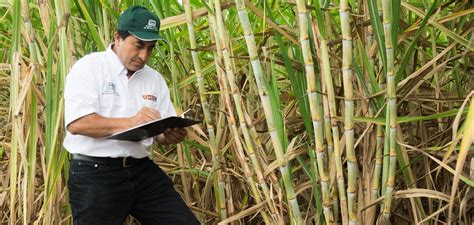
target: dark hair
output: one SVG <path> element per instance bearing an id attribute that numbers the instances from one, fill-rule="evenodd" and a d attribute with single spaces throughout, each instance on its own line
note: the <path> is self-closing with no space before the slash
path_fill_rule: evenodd
<path id="1" fill-rule="evenodd" d="M 132 35 L 127 31 L 121 30 L 117 30 L 117 32 L 121 38 L 123 40 L 125 40 L 128 36 Z"/>

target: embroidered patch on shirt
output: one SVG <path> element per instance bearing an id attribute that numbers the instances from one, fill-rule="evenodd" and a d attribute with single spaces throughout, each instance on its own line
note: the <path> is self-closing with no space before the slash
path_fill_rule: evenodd
<path id="1" fill-rule="evenodd" d="M 120 95 L 117 91 L 116 85 L 112 82 L 107 82 L 104 86 L 104 88 L 102 94 L 103 95 L 107 95 L 112 94 L 117 96 L 121 96 Z"/>
<path id="2" fill-rule="evenodd" d="M 143 95 L 143 99 L 145 100 L 149 100 L 155 102 L 157 101 L 157 97 L 153 95 Z"/>

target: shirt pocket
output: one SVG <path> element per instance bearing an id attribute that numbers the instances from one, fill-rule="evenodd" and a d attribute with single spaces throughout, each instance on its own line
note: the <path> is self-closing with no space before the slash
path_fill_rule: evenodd
<path id="1" fill-rule="evenodd" d="M 112 113 L 115 112 L 119 111 L 119 108 L 121 104 L 121 100 L 120 97 L 112 94 L 105 94 L 107 95 L 102 95 L 100 96 L 99 105 L 100 106 L 99 110 L 99 114 L 103 115 L 104 116 L 112 116 Z"/>

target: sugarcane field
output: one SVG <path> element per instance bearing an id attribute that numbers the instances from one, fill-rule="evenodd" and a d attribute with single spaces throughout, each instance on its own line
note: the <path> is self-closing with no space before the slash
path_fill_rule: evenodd
<path id="1" fill-rule="evenodd" d="M 474 225 L 474 1 L 468 0 L 148 0 L 0 0 L 0 225 L 68 225 L 121 224 L 128 225 L 173 224 L 358 225 Z"/>

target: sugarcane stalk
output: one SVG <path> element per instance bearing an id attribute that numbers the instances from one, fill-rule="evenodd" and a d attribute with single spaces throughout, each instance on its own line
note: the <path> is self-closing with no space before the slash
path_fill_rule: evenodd
<path id="1" fill-rule="evenodd" d="M 231 132 L 235 138 L 234 139 L 237 148 L 236 149 L 236 154 L 242 168 L 247 181 L 247 183 L 249 183 L 251 191 L 253 194 L 257 203 L 257 204 L 261 202 L 262 202 L 261 196 L 259 192 L 256 184 L 253 177 L 253 173 L 250 170 L 248 164 L 245 160 L 245 157 L 243 148 L 235 121 L 234 115 L 231 115 L 232 117 L 230 125 L 231 125 Z M 266 213 L 264 209 L 260 210 L 260 212 L 266 225 L 267 224 L 272 224 L 276 223 L 274 221 L 270 221 L 268 214 Z M 228 109 L 229 107 L 229 112 L 233 110 L 232 109 L 230 105 L 230 101 L 227 101 Z"/>
<path id="2" fill-rule="evenodd" d="M 247 11 L 245 10 L 239 10 L 239 21 L 243 29 L 252 67 L 255 77 L 259 92 L 260 99 L 262 103 L 268 128 L 271 138 L 281 174 L 282 174 L 283 181 L 287 195 L 286 195 L 291 212 L 292 222 L 296 224 L 302 224 L 302 219 L 294 188 L 290 177 L 291 175 L 288 166 L 288 160 L 285 159 L 284 152 L 285 147 L 283 146 L 276 128 L 273 114 L 276 110 L 271 106 L 268 88 L 263 73 L 257 51 L 255 40 L 249 19 Z M 241 9 L 244 7 L 243 2 L 236 0 L 236 4 L 240 5 Z M 218 24 L 222 22 L 219 20 Z"/>
<path id="3" fill-rule="evenodd" d="M 353 78 L 352 65 L 352 40 L 350 24 L 349 6 L 347 0 L 340 0 L 340 15 L 342 38 L 343 54 L 342 71 L 343 75 L 345 112 L 344 111 L 345 125 L 345 132 L 348 178 L 348 185 L 347 189 L 348 201 L 349 224 L 357 224 L 358 222 L 356 196 L 357 186 L 356 184 L 358 176 L 358 168 L 354 145 L 354 123 L 353 119 L 354 115 L 354 106 L 352 82 Z"/>
<path id="4" fill-rule="evenodd" d="M 371 179 L 370 190 L 370 202 L 373 202 L 379 197 L 381 173 L 382 171 L 382 157 L 384 138 L 383 130 L 383 126 L 377 124 L 375 129 L 376 135 L 376 142 L 374 160 L 374 165 Z M 369 50 L 373 43 L 373 29 L 370 25 L 367 30 L 367 39 L 366 37 L 367 43 L 366 48 Z M 369 61 L 371 68 L 375 70 L 375 54 L 370 56 Z M 369 116 L 373 117 L 376 113 L 372 107 L 369 107 L 368 112 L 369 110 Z M 367 85 L 371 94 L 373 93 L 373 90 L 369 80 L 367 81 Z M 371 225 L 374 221 L 373 215 L 367 222 Z M 377 206 L 374 206 L 371 212 L 375 213 Z M 369 103 L 373 100 L 369 100 Z"/>
<path id="5" fill-rule="evenodd" d="M 317 49 L 320 55 L 320 66 L 322 73 L 321 80 L 324 85 L 322 86 L 323 96 L 323 104 L 324 106 L 326 138 L 328 141 L 328 153 L 330 153 L 329 144 L 332 143 L 333 147 L 332 157 L 335 162 L 330 166 L 335 167 L 337 184 L 337 193 L 339 197 L 339 203 L 342 222 L 344 225 L 348 224 L 348 208 L 345 185 L 339 141 L 339 131 L 336 119 L 337 114 L 336 107 L 333 79 L 330 66 L 327 39 L 329 35 L 327 30 L 331 30 L 331 28 L 324 25 L 327 21 L 324 19 L 323 14 L 327 19 L 328 13 L 324 14 L 321 8 L 320 4 L 323 4 L 319 1 L 314 1 L 317 26 L 317 30 L 315 29 L 316 25 L 313 25 L 316 34 L 315 43 L 319 42 Z M 333 196 L 336 192 L 336 189 L 332 189 Z M 333 210 L 337 211 L 336 206 Z M 331 139 L 330 132 L 332 135 L 332 141 Z M 330 124 L 330 130 L 328 122 Z M 336 218 L 336 224 L 337 222 L 337 216 Z"/>
<path id="6" fill-rule="evenodd" d="M 244 149 L 249 152 L 248 144 L 246 142 L 246 148 L 243 147 L 240 137 L 231 101 L 228 95 L 228 82 L 231 87 L 231 92 L 235 103 L 235 107 L 240 120 L 243 115 L 240 99 L 241 99 L 240 91 L 235 83 L 234 73 L 232 66 L 232 61 L 229 54 L 228 48 L 223 46 L 227 46 L 227 40 L 221 36 L 220 38 L 217 32 L 216 21 L 215 15 L 209 13 L 210 28 L 214 31 L 210 38 L 216 39 L 216 47 L 217 57 L 215 57 L 215 65 L 222 65 L 222 59 L 224 59 L 225 71 L 223 71 L 220 66 L 217 69 L 219 84 L 223 92 L 221 95 L 225 104 L 228 113 L 227 115 L 231 131 L 234 137 L 233 139 L 237 150 L 236 154 L 243 169 L 252 192 L 257 204 L 263 200 L 253 177 L 253 174 L 249 168 L 248 164 L 245 160 Z M 262 180 L 257 178 L 260 183 L 263 179 L 262 172 L 256 157 L 254 153 L 251 163 L 252 163 L 252 168 Z M 263 219 L 266 224 L 273 224 L 265 210 L 261 209 L 260 213 Z M 249 132 L 247 131 L 245 121 L 242 128 L 242 122 L 240 125 L 244 134 Z M 267 188 L 264 194 L 270 196 Z M 277 211 L 270 209 L 273 214 Z M 211 10 L 213 10 L 212 4 L 210 4 Z M 263 181 L 265 188 L 267 184 Z M 254 149 L 252 145 L 250 149 Z"/>
<path id="7" fill-rule="evenodd" d="M 371 185 L 371 201 L 375 201 L 379 197 L 381 193 L 381 189 L 384 190 L 385 185 L 383 176 L 383 168 L 384 160 L 389 158 L 384 156 L 385 146 L 387 144 L 385 139 L 386 135 L 384 131 L 384 126 L 377 124 L 376 127 L 376 141 L 375 160 L 375 164 L 373 170 Z M 386 86 L 386 80 L 384 76 L 380 76 L 378 82 L 380 89 L 384 89 Z M 375 71 L 375 54 L 370 56 L 369 60 L 372 67 Z M 381 4 L 379 0 L 377 0 L 378 12 L 380 16 L 382 15 Z M 368 29 L 370 34 L 373 38 L 373 30 L 371 25 Z M 383 66 L 382 57 L 379 57 L 379 66 L 381 67 Z M 374 211 L 376 211 L 378 206 L 374 206 Z M 382 186 L 380 185 L 382 180 Z"/>
<path id="8" fill-rule="evenodd" d="M 20 35 L 21 31 L 21 1 L 13 1 L 13 17 L 13 31 L 11 54 L 10 58 L 11 62 L 10 94 L 9 98 L 11 107 L 13 112 L 17 112 L 19 107 L 17 103 L 19 94 L 20 66 L 21 51 L 20 47 L 21 41 Z M 22 131 L 18 129 L 22 127 L 16 124 L 20 123 L 20 118 L 16 115 L 11 115 L 12 127 L 12 132 L 10 156 L 9 155 L 10 190 L 9 197 L 10 195 L 9 210 L 10 213 L 9 224 L 12 225 L 16 224 L 17 208 L 16 200 L 17 200 L 18 155 L 18 145 L 21 140 L 19 140 L 16 134 Z"/>
<path id="9" fill-rule="evenodd" d="M 329 109 L 329 105 L 327 95 L 323 95 L 323 99 L 322 104 L 323 104 L 324 124 L 324 137 L 326 141 L 327 153 L 329 158 L 328 160 L 329 164 L 330 184 L 330 188 L 334 215 L 339 215 L 339 211 L 340 211 L 338 194 L 337 187 L 337 176 L 335 176 L 336 172 L 336 164 L 335 162 L 336 158 L 334 154 L 334 143 L 332 138 L 331 125 L 331 119 Z M 334 219 L 335 224 L 339 224 L 340 220 L 338 216 L 335 216 L 335 221 Z M 322 92 L 326 94 L 326 86 L 322 85 Z"/>
<path id="10" fill-rule="evenodd" d="M 22 160 L 22 164 L 25 168 L 25 172 L 23 184 L 23 219 L 23 223 L 29 223 L 33 209 L 35 186 L 36 163 L 37 133 L 37 107 L 36 96 L 31 88 L 29 88 L 28 93 L 31 104 L 25 104 L 25 115 L 31 115 L 29 120 L 31 125 L 29 128 L 28 147 L 25 152 L 28 155 L 23 155 L 22 158 L 28 159 L 28 163 Z M 28 82 L 33 82 L 34 78 L 37 76 L 39 68 L 37 54 L 37 49 L 34 40 L 35 33 L 31 23 L 29 6 L 26 0 L 22 0 L 22 11 L 25 33 L 24 37 L 28 45 L 31 67 L 32 72 L 29 77 L 25 79 L 30 81 Z M 23 88 L 30 87 L 28 85 Z"/>
<path id="11" fill-rule="evenodd" d="M 209 137 L 209 145 L 211 150 L 213 167 L 213 180 L 214 192 L 217 199 L 216 203 L 218 207 L 220 218 L 222 220 L 227 218 L 227 211 L 225 202 L 226 196 L 224 188 L 225 185 L 220 167 L 220 154 L 218 148 L 213 124 L 206 95 L 207 95 L 207 91 L 204 84 L 204 79 L 202 75 L 201 66 L 199 56 L 196 50 L 196 41 L 193 23 L 192 13 L 192 9 L 189 0 L 184 0 L 183 3 L 185 7 L 185 11 L 188 31 L 190 43 L 191 51 L 192 58 L 196 76 L 201 104 L 208 133 Z"/>
<path id="12" fill-rule="evenodd" d="M 330 188 L 334 215 L 338 215 L 340 211 L 339 200 L 337 188 L 337 176 L 335 176 L 336 172 L 336 166 L 334 152 L 334 146 L 332 138 L 331 126 L 331 122 L 329 110 L 329 104 L 327 98 L 327 96 L 323 96 L 324 130 L 325 138 L 327 145 L 327 152 L 329 159 L 328 161 L 330 166 L 329 168 L 330 180 Z M 336 216 L 334 220 L 335 224 L 340 224 L 340 217 Z M 326 89 L 323 85 L 323 92 L 324 94 Z"/>
<path id="13" fill-rule="evenodd" d="M 341 215 L 343 224 L 348 224 L 348 212 L 344 176 L 343 172 L 341 154 L 339 142 L 340 137 L 336 119 L 337 114 L 336 109 L 335 95 L 334 90 L 330 68 L 329 57 L 327 42 L 324 35 L 318 32 L 320 39 L 321 63 L 322 73 L 323 71 L 322 81 L 325 85 L 326 96 L 322 97 L 327 99 L 328 107 L 331 124 L 331 129 L 333 145 L 334 155 L 334 160 L 336 171 L 336 176 Z"/>
<path id="14" fill-rule="evenodd" d="M 59 164 L 62 160 L 59 160 L 60 156 L 65 157 L 65 154 L 61 155 L 57 153 L 60 149 L 59 144 L 57 141 L 59 133 L 59 128 L 62 127 L 60 123 L 63 114 L 61 113 L 63 109 L 63 98 L 61 94 L 63 88 L 65 77 L 68 71 L 68 55 L 69 49 L 67 31 L 69 23 L 68 17 L 70 14 L 69 8 L 70 8 L 69 2 L 60 0 L 54 1 L 56 20 L 56 24 L 58 27 L 56 31 L 58 40 L 57 41 L 58 52 L 57 69 L 57 73 L 54 80 L 56 85 L 55 87 L 51 86 L 48 90 L 50 96 L 48 100 L 52 107 L 47 112 L 47 129 L 46 146 L 45 152 L 46 156 L 47 171 L 44 188 L 45 188 L 45 193 L 50 193 L 56 188 L 56 176 L 54 176 L 60 169 Z M 54 216 L 55 195 L 44 194 L 44 203 L 42 210 L 46 211 L 42 214 L 44 217 L 43 222 L 46 224 L 51 224 Z M 48 68 L 48 76 L 48 81 L 53 82 L 52 68 Z M 52 61 L 48 66 L 53 67 Z M 53 59 L 48 56 L 48 60 Z"/>
<path id="15" fill-rule="evenodd" d="M 316 83 L 316 79 L 310 44 L 308 28 L 309 28 L 308 18 L 306 6 L 303 0 L 296 0 L 299 29 L 300 42 L 304 60 L 307 85 L 307 90 L 313 124 L 315 139 L 315 147 L 319 178 L 320 178 L 323 206 L 323 210 L 325 217 L 326 224 L 334 224 L 334 217 L 331 198 L 329 173 L 328 164 L 328 158 L 326 149 L 324 145 L 324 126 L 321 114 L 321 106 L 319 94 L 317 92 Z"/>
<path id="16" fill-rule="evenodd" d="M 389 144 L 389 126 L 384 127 L 384 138 L 383 159 L 382 170 L 381 191 L 381 195 L 385 195 L 386 190 L 386 186 L 388 177 L 388 173 L 390 160 L 389 153 L 390 155 Z M 380 76 L 379 79 L 379 84 L 381 89 L 385 89 L 387 86 L 387 77 L 385 76 Z M 379 17 L 383 16 L 382 2 L 381 1 L 383 0 L 376 0 L 378 11 Z M 378 57 L 380 67 L 384 67 L 384 65 L 382 57 L 382 56 Z M 387 115 L 386 118 L 388 122 L 389 117 Z M 386 111 L 388 112 L 388 107 L 387 105 Z M 383 68 L 384 72 L 387 68 Z"/>
<path id="17" fill-rule="evenodd" d="M 251 160 L 252 165 L 257 177 L 257 180 L 262 190 L 270 210 L 272 216 L 274 220 L 281 224 L 283 223 L 282 217 L 277 214 L 276 207 L 272 199 L 270 191 L 263 175 L 263 171 L 261 161 L 256 154 L 249 129 L 245 117 L 248 116 L 247 112 L 243 109 L 241 100 L 242 98 L 241 93 L 235 81 L 235 75 L 232 67 L 233 63 L 228 46 L 224 33 L 225 33 L 224 24 L 213 30 L 219 31 L 220 36 L 216 33 L 215 35 L 217 40 L 216 45 L 218 50 L 219 58 L 224 58 L 225 72 L 225 77 L 230 87 L 235 109 L 238 115 L 239 125 L 245 140 L 245 150 L 248 156 Z M 211 26 L 215 27 L 215 16 L 210 15 Z M 236 123 L 234 116 L 231 116 L 230 122 L 235 125 Z M 258 198 L 256 199 L 258 204 L 261 201 L 260 194 L 255 194 Z M 266 213 L 261 211 L 265 221 L 268 221 Z M 232 109 L 232 107 L 228 106 L 229 116 Z M 220 8 L 220 3 L 216 3 L 218 11 Z M 239 135 L 236 130 L 233 135 Z M 237 146 L 241 146 L 240 142 Z M 219 63 L 215 64 L 219 66 Z M 223 86 L 228 86 L 224 84 Z"/>
<path id="18" fill-rule="evenodd" d="M 394 67 L 394 53 L 392 35 L 392 21 L 391 8 L 392 2 L 389 0 L 382 0 L 383 18 L 384 31 L 387 59 L 387 66 L 386 70 L 387 74 L 387 103 L 387 119 L 386 126 L 389 127 L 389 134 L 388 139 L 390 154 L 390 158 L 388 174 L 383 211 L 383 220 L 388 222 L 389 220 L 391 208 L 394 189 L 397 158 L 396 148 L 397 148 L 396 140 L 397 126 L 397 114 L 396 89 Z"/>
<path id="19" fill-rule="evenodd" d="M 376 200 L 380 195 L 380 183 L 382 168 L 382 156 L 384 145 L 384 139 L 383 126 L 377 124 L 376 129 L 376 142 L 375 159 L 375 163 L 373 171 L 371 187 L 371 200 L 372 202 Z"/>

